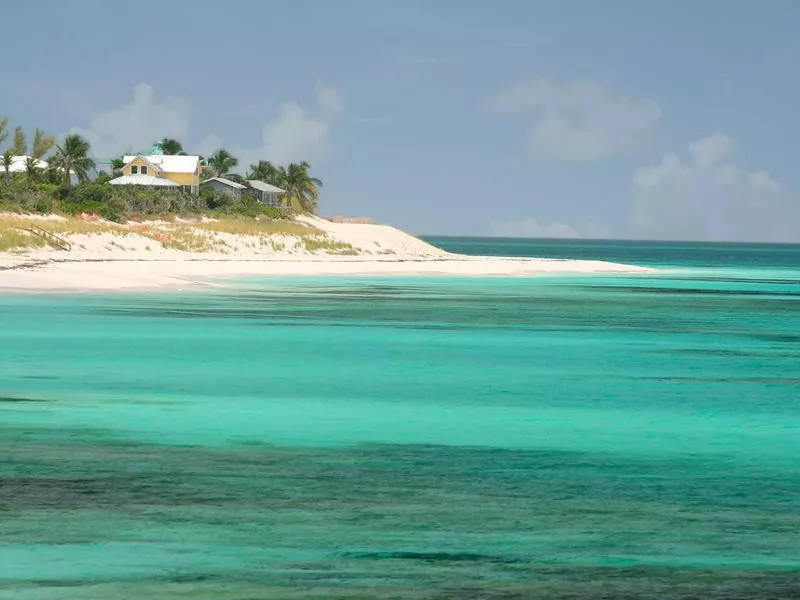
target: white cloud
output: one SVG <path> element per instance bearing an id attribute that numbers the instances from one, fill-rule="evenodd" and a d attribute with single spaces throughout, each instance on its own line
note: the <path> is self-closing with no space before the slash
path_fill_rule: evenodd
<path id="1" fill-rule="evenodd" d="M 331 148 L 330 133 L 332 123 L 343 108 L 342 97 L 336 88 L 319 82 L 314 89 L 317 114 L 311 114 L 295 101 L 284 102 L 274 119 L 265 123 L 262 129 L 261 144 L 253 148 L 233 144 L 212 133 L 186 149 L 207 156 L 223 146 L 227 148 L 240 160 L 239 169 L 246 169 L 249 164 L 260 159 L 281 163 L 304 160 L 317 160 Z M 189 128 L 187 103 L 174 98 L 157 99 L 154 89 L 148 84 L 135 85 L 132 103 L 122 107 L 106 110 L 93 116 L 87 128 L 74 127 L 71 131 L 83 135 L 91 144 L 93 153 L 103 160 L 125 152 L 146 150 L 155 142 L 167 136 L 185 142 Z"/>
<path id="2" fill-rule="evenodd" d="M 215 134 L 209 134 L 198 143 L 191 146 L 191 151 L 205 157 L 209 156 L 219 149 L 223 147 L 223 143 L 221 138 Z"/>
<path id="3" fill-rule="evenodd" d="M 717 133 L 692 143 L 689 146 L 690 153 L 696 165 L 703 168 L 713 167 L 723 162 L 733 154 L 735 149 L 735 142 L 725 134 Z"/>
<path id="4" fill-rule="evenodd" d="M 285 102 L 280 108 L 276 117 L 263 126 L 260 146 L 253 148 L 241 146 L 230 148 L 239 159 L 239 170 L 244 170 L 251 164 L 259 160 L 267 160 L 280 164 L 305 160 L 311 162 L 319 159 L 330 151 L 332 147 L 330 136 L 332 126 L 339 112 L 344 109 L 340 94 L 336 88 L 318 82 L 314 90 L 317 106 L 323 114 L 311 114 L 296 101 Z"/>
<path id="5" fill-rule="evenodd" d="M 766 171 L 760 171 L 758 172 L 753 172 L 748 174 L 748 182 L 753 189 L 763 191 L 777 191 L 781 190 L 781 184 L 777 181 Z"/>
<path id="6" fill-rule="evenodd" d="M 154 90 L 150 85 L 143 83 L 133 87 L 133 99 L 131 103 L 119 108 L 111 109 L 97 114 L 91 118 L 88 128 L 73 127 L 72 131 L 85 137 L 90 142 L 94 155 L 104 160 L 129 151 L 141 151 L 147 149 L 155 142 L 165 137 L 181 140 L 185 139 L 188 127 L 187 106 L 182 100 L 168 97 L 160 101 L 156 98 Z"/>
<path id="7" fill-rule="evenodd" d="M 633 175 L 633 232 L 637 237 L 661 239 L 737 241 L 791 241 L 800 239 L 800 209 L 783 193 L 781 184 L 765 171 L 751 171 L 733 162 L 735 143 L 728 136 L 718 133 L 696 141 L 689 146 L 689 159 L 685 162 L 675 153 L 667 153 L 658 164 L 640 168 Z"/>
<path id="8" fill-rule="evenodd" d="M 591 224 L 579 229 L 564 223 L 557 222 L 543 223 L 534 217 L 522 220 L 492 221 L 485 235 L 496 237 L 543 238 L 604 238 L 609 236 L 608 228 L 595 224 Z"/>
<path id="9" fill-rule="evenodd" d="M 324 109 L 334 111 L 342 110 L 342 101 L 338 90 L 321 82 L 318 82 L 315 87 L 315 97 L 318 105 Z"/>
<path id="10" fill-rule="evenodd" d="M 538 77 L 498 93 L 491 99 L 490 108 L 495 114 L 527 116 L 533 120 L 528 142 L 528 151 L 533 160 L 546 158 L 582 161 L 598 160 L 625 153 L 639 145 L 661 117 L 661 109 L 654 101 L 628 98 L 588 79 L 559 83 Z"/>
<path id="11" fill-rule="evenodd" d="M 233 153 L 240 158 L 240 168 L 245 168 L 250 164 L 261 159 L 283 164 L 304 160 L 309 161 L 317 160 L 330 149 L 330 119 L 311 117 L 297 102 L 292 101 L 282 105 L 276 118 L 264 125 L 262 132 L 262 144 L 257 148 L 233 147 Z"/>

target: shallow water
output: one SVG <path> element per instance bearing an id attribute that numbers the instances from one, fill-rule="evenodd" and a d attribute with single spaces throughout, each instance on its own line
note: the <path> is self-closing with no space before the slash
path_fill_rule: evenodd
<path id="1" fill-rule="evenodd" d="M 670 256 L 644 244 L 629 261 L 668 267 L 657 276 L 513 278 L 292 278 L 237 281 L 233 289 L 219 292 L 138 296 L 4 296 L 0 303 L 0 597 L 19 598 L 309 598 L 787 598 L 800 596 L 800 412 L 800 259 L 798 247 L 681 248 Z M 625 244 L 604 244 L 597 257 L 624 261 Z M 563 257 L 586 251 L 582 244 L 550 243 Z M 483 240 L 474 252 L 507 253 Z M 749 251 L 746 267 L 736 267 L 730 258 Z M 661 259 L 633 260 L 649 253 Z"/>

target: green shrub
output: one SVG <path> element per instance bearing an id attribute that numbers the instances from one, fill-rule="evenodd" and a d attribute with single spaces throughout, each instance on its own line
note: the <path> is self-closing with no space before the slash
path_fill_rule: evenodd
<path id="1" fill-rule="evenodd" d="M 0 204 L 4 209 L 20 212 L 34 212 L 38 210 L 48 211 L 52 209 L 52 203 L 54 199 L 53 187 L 47 184 L 40 184 L 32 181 L 24 175 L 20 174 L 11 176 L 0 182 Z"/>
<path id="2" fill-rule="evenodd" d="M 240 198 L 227 194 L 216 193 L 211 189 L 202 189 L 199 195 L 173 189 L 159 190 L 150 190 L 132 186 L 113 186 L 102 179 L 68 186 L 58 183 L 43 183 L 30 180 L 27 176 L 21 174 L 0 178 L 0 209 L 18 212 L 60 212 L 71 216 L 83 213 L 100 215 L 110 220 L 121 222 L 133 217 L 148 218 L 162 218 L 172 215 L 196 215 L 210 212 L 222 217 L 235 216 L 254 218 L 285 219 L 285 214 L 275 208 L 260 203 L 250 195 L 245 194 Z"/>
<path id="3" fill-rule="evenodd" d="M 249 195 L 244 195 L 240 198 L 222 208 L 218 208 L 215 212 L 220 215 L 239 216 L 252 218 L 263 217 L 274 219 L 279 219 L 283 217 L 282 213 L 276 208 L 260 203 L 256 199 Z"/>

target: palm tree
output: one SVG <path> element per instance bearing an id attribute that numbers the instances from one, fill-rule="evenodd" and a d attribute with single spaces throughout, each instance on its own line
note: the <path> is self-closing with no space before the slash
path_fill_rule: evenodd
<path id="1" fill-rule="evenodd" d="M 285 179 L 282 187 L 286 190 L 285 199 L 294 210 L 316 214 L 318 208 L 319 190 L 322 186 L 322 181 L 310 175 L 310 164 L 306 162 L 290 163 L 285 171 Z"/>
<path id="2" fill-rule="evenodd" d="M 49 136 L 45 136 L 44 132 L 36 128 L 32 144 L 31 151 L 32 156 L 36 159 L 40 159 L 55 145 L 55 139 Z"/>
<path id="3" fill-rule="evenodd" d="M 62 176 L 64 185 L 69 187 L 71 183 L 70 176 L 74 172 L 81 183 L 88 179 L 89 171 L 95 168 L 95 163 L 89 156 L 90 144 L 78 134 L 70 134 L 66 136 L 62 145 L 56 144 L 56 152 L 51 162 L 52 165 L 59 170 Z"/>
<path id="4" fill-rule="evenodd" d="M 247 175 L 247 179 L 258 180 L 280 187 L 285 178 L 285 173 L 282 168 L 275 165 L 268 161 L 260 160 L 258 162 L 250 165 Z"/>
<path id="5" fill-rule="evenodd" d="M 27 176 L 30 181 L 37 181 L 42 170 L 39 164 L 39 160 L 32 156 L 28 156 L 25 161 L 25 168 Z"/>
<path id="6" fill-rule="evenodd" d="M 8 124 L 8 116 L 0 118 L 0 146 L 4 143 L 8 136 L 7 126 Z"/>
<path id="7" fill-rule="evenodd" d="M 112 174 L 119 174 L 122 170 L 125 164 L 122 157 L 118 157 L 111 160 L 109 164 L 112 170 Z"/>
<path id="8" fill-rule="evenodd" d="M 159 146 L 161 147 L 163 154 L 168 155 L 186 155 L 183 148 L 182 144 L 178 141 L 174 139 L 170 138 L 165 138 L 160 141 Z"/>
<path id="9" fill-rule="evenodd" d="M 12 165 L 13 159 L 13 153 L 11 149 L 7 149 L 0 157 L 0 165 L 4 169 L 5 173 L 5 181 L 7 185 L 10 184 L 10 170 Z"/>
<path id="10" fill-rule="evenodd" d="M 227 151 L 223 149 L 218 149 L 212 156 L 208 158 L 207 163 L 213 170 L 216 176 L 222 176 L 238 165 L 238 160 Z"/>
<path id="11" fill-rule="evenodd" d="M 27 141 L 25 133 L 21 126 L 16 126 L 14 132 L 14 136 L 12 145 L 11 149 L 14 155 L 18 156 L 22 156 L 27 154 Z"/>

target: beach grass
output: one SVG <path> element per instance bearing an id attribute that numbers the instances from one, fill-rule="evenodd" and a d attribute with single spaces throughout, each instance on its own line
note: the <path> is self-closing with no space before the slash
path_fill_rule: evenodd
<path id="1" fill-rule="evenodd" d="M 196 231 L 193 226 L 180 226 L 171 228 L 167 231 L 154 231 L 143 234 L 161 244 L 165 248 L 189 252 L 201 252 L 222 251 L 227 245 L 223 242 L 212 237 L 202 232 Z"/>
<path id="2" fill-rule="evenodd" d="M 0 215 L 0 232 L 9 229 L 24 229 L 34 226 L 40 227 L 52 233 L 59 235 L 105 233 L 125 234 L 127 230 L 122 226 L 103 221 L 87 221 L 82 219 L 69 217 L 55 219 L 43 219 L 21 215 Z"/>
<path id="3" fill-rule="evenodd" d="M 199 221 L 189 221 L 181 219 L 134 222 L 118 224 L 102 220 L 87 220 L 75 217 L 38 218 L 29 215 L 0 214 L 0 251 L 17 250 L 48 247 L 46 241 L 24 230 L 36 226 L 60 236 L 110 234 L 114 236 L 107 244 L 107 249 L 127 249 L 127 244 L 120 244 L 120 238 L 142 236 L 168 249 L 200 253 L 215 252 L 223 254 L 236 253 L 242 250 L 281 252 L 299 250 L 317 254 L 346 255 L 357 255 L 358 251 L 349 243 L 338 241 L 327 236 L 324 231 L 311 225 L 291 220 L 273 219 L 228 218 Z M 80 241 L 75 241 L 80 248 L 85 248 Z"/>
<path id="4" fill-rule="evenodd" d="M 355 255 L 358 253 L 351 244 L 334 240 L 323 238 L 314 237 L 312 238 L 303 238 L 302 243 L 303 247 L 310 252 L 316 252 L 323 251 L 330 254 L 347 255 Z"/>
<path id="5" fill-rule="evenodd" d="M 0 226 L 0 251 L 7 251 L 23 249 L 38 248 L 48 245 L 45 240 L 37 236 L 30 234 L 23 230 L 16 228 Z"/>
<path id="6" fill-rule="evenodd" d="M 231 234 L 260 236 L 267 235 L 276 235 L 306 237 L 325 234 L 321 230 L 305 224 L 290 220 L 264 219 L 223 219 L 193 224 L 194 228 L 206 231 Z"/>

